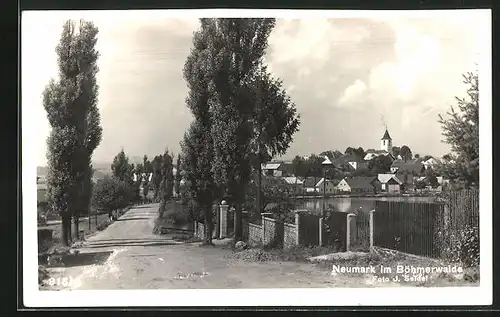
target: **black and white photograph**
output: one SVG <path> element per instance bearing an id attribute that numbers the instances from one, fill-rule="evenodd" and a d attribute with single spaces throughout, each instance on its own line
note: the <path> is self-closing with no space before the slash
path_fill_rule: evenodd
<path id="1" fill-rule="evenodd" d="M 23 207 L 22 211 L 23 293 L 26 307 L 241 306 L 490 305 L 492 300 L 491 10 L 374 11 L 318 10 L 216 10 L 24 11 L 21 17 L 21 74 Z"/>

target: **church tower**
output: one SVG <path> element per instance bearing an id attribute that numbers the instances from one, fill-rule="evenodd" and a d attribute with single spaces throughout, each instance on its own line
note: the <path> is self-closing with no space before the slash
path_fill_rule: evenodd
<path id="1" fill-rule="evenodd" d="M 392 149 L 392 139 L 390 136 L 386 127 L 385 133 L 384 134 L 381 140 L 381 150 L 391 153 Z"/>

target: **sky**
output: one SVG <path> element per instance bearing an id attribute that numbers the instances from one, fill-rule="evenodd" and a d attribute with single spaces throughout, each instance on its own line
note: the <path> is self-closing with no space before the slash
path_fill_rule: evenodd
<path id="1" fill-rule="evenodd" d="M 385 16 L 352 15 L 348 18 L 278 18 L 275 28 L 271 34 L 265 60 L 273 74 L 282 80 L 301 117 L 300 129 L 284 158 L 330 150 L 344 151 L 348 146 L 379 149 L 386 124 L 395 146 L 407 145 L 418 154 L 443 155 L 450 149 L 443 141 L 437 115 L 447 112 L 457 96 L 465 96 L 466 88 L 462 81 L 462 73 L 476 70 L 478 60 L 488 46 L 484 45 L 481 35 L 490 25 L 485 23 L 484 12 L 456 11 L 451 13 L 432 12 L 411 18 L 394 12 Z M 133 15 L 131 11 L 111 12 L 98 12 L 31 11 L 22 14 L 21 53 L 21 91 L 23 112 L 28 111 L 33 126 L 29 128 L 33 136 L 38 165 L 46 165 L 46 142 L 50 129 L 42 103 L 42 93 L 49 80 L 57 76 L 55 49 L 65 20 L 82 18 L 93 21 L 99 29 L 97 48 L 101 54 L 98 63 L 99 102 L 103 137 L 93 156 L 94 162 L 110 162 L 122 147 L 129 156 L 157 155 L 167 148 L 178 154 L 180 150 L 179 143 L 192 118 L 185 104 L 187 88 L 181 72 L 192 45 L 192 34 L 199 26 L 197 17 L 177 17 L 145 12 Z"/>

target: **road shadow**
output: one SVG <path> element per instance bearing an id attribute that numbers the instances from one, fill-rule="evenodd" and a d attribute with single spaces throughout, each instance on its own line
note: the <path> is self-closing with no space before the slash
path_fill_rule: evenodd
<path id="1" fill-rule="evenodd" d="M 48 266 L 53 267 L 70 267 L 92 265 L 102 265 L 110 256 L 113 251 L 101 251 L 97 252 L 90 252 L 74 254 L 69 254 L 61 255 L 60 260 L 53 263 Z M 48 265 L 48 260 L 47 256 L 43 257 L 39 257 L 39 264 Z"/>
<path id="2" fill-rule="evenodd" d="M 153 218 L 143 217 L 135 217 L 133 218 L 123 218 L 115 220 L 117 221 L 123 221 L 138 220 L 149 220 Z"/>
<path id="3" fill-rule="evenodd" d="M 146 239 L 122 238 L 113 238 L 111 239 L 101 239 L 88 241 L 89 246 L 90 245 L 94 244 L 109 243 L 145 243 L 164 242 L 169 240 L 171 239 L 152 239 L 144 238 Z"/>
<path id="4" fill-rule="evenodd" d="M 179 243 L 173 240 L 169 240 L 170 242 L 166 241 L 146 242 L 123 242 L 101 243 L 94 243 L 87 245 L 84 247 L 85 249 L 106 248 L 122 247 L 133 246 L 141 246 L 145 247 L 154 246 L 159 246 L 178 245 Z"/>
<path id="5" fill-rule="evenodd" d="M 130 209 L 130 210 L 137 209 L 153 208 L 153 206 L 151 205 L 139 205 L 141 206 L 136 206 Z"/>

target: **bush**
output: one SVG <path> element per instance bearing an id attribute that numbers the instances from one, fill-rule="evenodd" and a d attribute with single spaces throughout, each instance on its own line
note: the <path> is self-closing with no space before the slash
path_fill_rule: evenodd
<path id="1" fill-rule="evenodd" d="M 112 177 L 107 176 L 103 179 L 98 181 L 95 186 L 93 191 L 92 198 L 92 205 L 99 210 L 105 210 L 109 212 L 123 208 L 127 207 L 130 203 L 134 193 L 132 187 L 126 183 Z"/>
<path id="2" fill-rule="evenodd" d="M 184 224 L 188 223 L 188 211 L 180 204 L 178 204 L 174 202 L 172 202 L 163 215 L 163 219 L 169 224 Z"/>
<path id="3" fill-rule="evenodd" d="M 477 227 L 467 226 L 457 234 L 452 234 L 448 243 L 444 245 L 443 249 L 444 257 L 451 262 L 461 263 L 465 267 L 478 267 L 480 262 L 479 237 L 479 231 Z"/>

